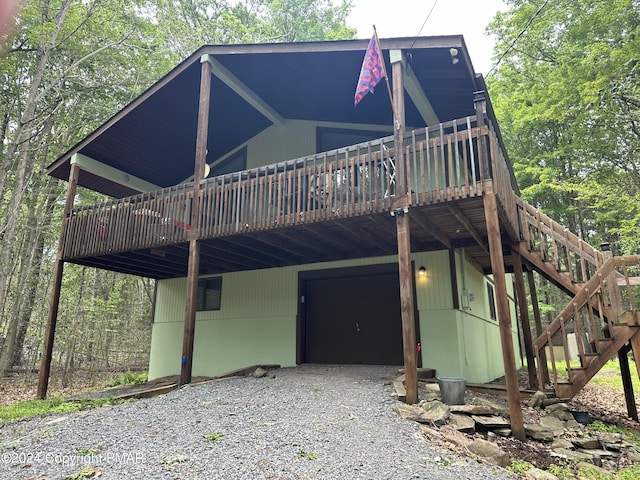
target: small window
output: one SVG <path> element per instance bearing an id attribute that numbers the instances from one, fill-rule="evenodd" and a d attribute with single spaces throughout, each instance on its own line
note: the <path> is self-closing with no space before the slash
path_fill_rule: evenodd
<path id="1" fill-rule="evenodd" d="M 220 310 L 221 300 L 222 277 L 200 279 L 198 283 L 197 299 L 196 306 L 197 311 L 203 311 Z"/>
<path id="2" fill-rule="evenodd" d="M 487 283 L 487 290 L 489 306 L 490 318 L 496 320 L 497 318 L 495 301 L 494 290 L 493 285 Z"/>

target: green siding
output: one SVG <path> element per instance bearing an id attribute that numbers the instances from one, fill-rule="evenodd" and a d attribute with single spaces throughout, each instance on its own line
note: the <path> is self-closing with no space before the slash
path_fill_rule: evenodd
<path id="1" fill-rule="evenodd" d="M 220 311 L 198 312 L 196 324 L 193 365 L 193 374 L 211 376 L 258 363 L 275 363 L 284 366 L 294 366 L 296 359 L 296 332 L 298 272 L 314 270 L 398 262 L 395 256 L 380 257 L 224 274 Z M 416 277 L 416 302 L 418 311 L 423 365 L 437 369 L 439 376 L 461 376 L 472 382 L 484 382 L 502 375 L 503 369 L 499 334 L 497 322 L 488 319 L 488 301 L 486 293 L 486 278 L 456 254 L 459 292 L 463 292 L 463 285 L 476 296 L 468 310 L 453 310 L 448 250 L 412 255 L 416 270 L 424 265 L 428 274 L 424 277 Z M 179 373 L 180 366 L 186 286 L 186 278 L 159 281 L 155 320 L 153 329 L 149 377 L 154 378 Z M 514 329 L 514 344 L 518 352 L 517 334 Z"/>

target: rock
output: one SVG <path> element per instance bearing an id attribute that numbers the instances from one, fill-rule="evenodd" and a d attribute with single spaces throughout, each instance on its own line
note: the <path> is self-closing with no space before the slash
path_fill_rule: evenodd
<path id="1" fill-rule="evenodd" d="M 509 411 L 507 407 L 500 405 L 489 400 L 481 397 L 476 399 L 477 403 L 478 403 L 491 409 L 492 414 L 501 416 L 507 418 L 509 417 Z"/>
<path id="2" fill-rule="evenodd" d="M 565 428 L 565 423 L 554 416 L 548 415 L 550 416 L 544 416 L 540 418 L 540 425 L 546 428 L 551 430 L 555 436 L 559 436 L 564 432 Z"/>
<path id="3" fill-rule="evenodd" d="M 636 463 L 640 463 L 640 453 L 631 450 L 627 452 L 627 458 L 632 462 Z"/>
<path id="4" fill-rule="evenodd" d="M 503 467 L 508 467 L 511 463 L 510 457 L 507 453 L 494 443 L 481 439 L 476 439 L 466 447 L 473 453 L 481 457 L 488 462 Z"/>
<path id="5" fill-rule="evenodd" d="M 584 426 L 572 418 L 571 420 L 566 421 L 566 428 L 573 429 L 580 429 L 584 427 Z"/>
<path id="6" fill-rule="evenodd" d="M 484 406 L 468 404 L 463 405 L 451 405 L 449 410 L 453 413 L 461 413 L 469 415 L 492 415 L 494 412 L 494 410 L 488 406 Z"/>
<path id="7" fill-rule="evenodd" d="M 465 433 L 475 433 L 475 423 L 473 419 L 466 415 L 460 414 L 452 413 L 449 418 L 449 425 L 456 430 Z"/>
<path id="8" fill-rule="evenodd" d="M 255 378 L 261 378 L 266 376 L 268 372 L 260 367 L 257 367 L 254 371 L 252 375 Z"/>
<path id="9" fill-rule="evenodd" d="M 450 407 L 439 401 L 431 401 L 429 402 L 422 402 L 421 406 L 424 411 L 424 415 L 425 415 L 429 422 L 432 422 L 437 425 L 441 425 L 445 423 L 449 419 L 450 415 Z"/>
<path id="10" fill-rule="evenodd" d="M 569 441 L 563 438 L 555 438 L 552 443 L 550 447 L 552 450 L 561 449 L 570 449 L 574 448 L 574 445 Z"/>
<path id="11" fill-rule="evenodd" d="M 616 452 L 610 451 L 602 449 L 580 449 L 578 450 L 582 453 L 589 454 L 593 458 L 600 457 L 598 458 L 605 457 L 616 457 L 620 455 Z"/>
<path id="12" fill-rule="evenodd" d="M 561 410 L 555 410 L 557 411 L 549 412 L 549 415 L 554 417 L 562 421 L 567 422 L 565 421 L 575 420 L 573 416 L 569 411 Z"/>
<path id="13" fill-rule="evenodd" d="M 548 405 L 545 409 L 548 413 L 559 411 L 569 411 L 569 406 L 567 403 L 561 402 L 563 403 L 559 403 Z"/>
<path id="14" fill-rule="evenodd" d="M 540 407 L 542 406 L 545 399 L 547 398 L 545 393 L 541 391 L 538 391 L 532 395 L 528 403 L 528 406 L 532 408 Z"/>
<path id="15" fill-rule="evenodd" d="M 424 411 L 420 406 L 414 405 L 401 404 L 394 407 L 393 410 L 400 416 L 408 420 L 417 421 L 423 423 L 428 423 L 429 420 L 423 419 Z"/>
<path id="16" fill-rule="evenodd" d="M 512 429 L 508 428 L 498 428 L 500 429 L 495 429 L 494 432 L 495 433 L 500 436 L 504 437 L 508 437 L 511 436 L 512 432 Z"/>
<path id="17" fill-rule="evenodd" d="M 571 440 L 575 446 L 584 449 L 601 449 L 602 445 L 599 439 L 595 438 L 575 438 Z"/>
<path id="18" fill-rule="evenodd" d="M 419 429 L 426 435 L 432 439 L 438 439 L 442 436 L 441 435 L 440 431 L 432 428 L 425 425 L 419 425 Z"/>
<path id="19" fill-rule="evenodd" d="M 451 443 L 458 446 L 466 448 L 473 442 L 463 434 L 457 431 L 453 430 L 442 430 L 442 438 Z"/>
<path id="20" fill-rule="evenodd" d="M 477 426 L 481 426 L 486 429 L 503 428 L 510 428 L 510 422 L 502 417 L 498 416 L 486 416 L 472 415 L 471 418 L 475 421 Z"/>
<path id="21" fill-rule="evenodd" d="M 558 480 L 558 477 L 544 470 L 537 468 L 532 468 L 525 472 L 527 478 L 530 478 L 534 480 Z"/>
<path id="22" fill-rule="evenodd" d="M 615 444 L 619 443 L 623 440 L 623 436 L 621 434 L 617 433 L 608 433 L 604 435 L 602 441 L 606 444 Z"/>
<path id="23" fill-rule="evenodd" d="M 530 437 L 536 440 L 546 442 L 552 442 L 554 438 L 554 434 L 552 430 L 546 428 L 540 425 L 532 424 L 525 424 L 525 434 Z"/>
<path id="24" fill-rule="evenodd" d="M 440 402 L 436 401 L 431 402 L 424 402 L 420 405 L 399 405 L 394 407 L 394 411 L 403 418 L 421 423 L 433 423 L 439 425 L 444 424 L 450 415 L 448 407 Z"/>
<path id="25" fill-rule="evenodd" d="M 559 457 L 565 459 L 577 461 L 587 461 L 593 458 L 591 455 L 567 449 L 561 448 L 554 449 L 552 451 L 551 455 L 555 457 Z"/>

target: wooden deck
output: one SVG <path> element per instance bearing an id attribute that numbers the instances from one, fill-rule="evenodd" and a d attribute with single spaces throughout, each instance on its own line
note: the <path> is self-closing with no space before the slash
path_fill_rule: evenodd
<path id="1" fill-rule="evenodd" d="M 510 171 L 495 133 L 489 125 L 477 125 L 475 116 L 411 132 L 405 139 L 404 165 L 397 164 L 393 136 L 320 154 L 204 180 L 201 185 L 199 226 L 190 224 L 194 184 L 187 183 L 143 194 L 73 209 L 64 237 L 63 260 L 155 278 L 186 276 L 188 240 L 195 237 L 202 241 L 200 274 L 218 273 L 397 253 L 395 221 L 392 216 L 400 201 L 410 196 L 409 214 L 412 222 L 412 252 L 466 246 L 485 268 L 489 267 L 482 196 L 486 192 L 496 192 L 506 233 L 515 241 L 520 236 L 518 214 Z M 405 174 L 410 192 L 397 192 L 397 177 Z"/>

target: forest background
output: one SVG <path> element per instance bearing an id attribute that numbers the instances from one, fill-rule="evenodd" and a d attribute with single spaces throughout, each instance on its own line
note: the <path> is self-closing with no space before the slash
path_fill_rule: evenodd
<path id="1" fill-rule="evenodd" d="M 352 3 L 314 0 L 25 0 L 16 15 L 14 28 L 2 38 L 4 52 L 0 56 L 0 330 L 0 376 L 20 376 L 25 392 L 34 389 L 48 310 L 49 291 L 66 185 L 44 173 L 48 164 L 115 113 L 200 46 L 208 44 L 311 41 L 354 38 L 356 31 L 346 23 Z M 615 254 L 635 254 L 640 247 L 640 16 L 640 0 L 506 0 L 507 10 L 498 13 L 488 29 L 497 39 L 494 55 L 496 66 L 488 76 L 489 90 L 523 197 L 593 245 L 609 241 Z M 52 370 L 53 389 L 72 388 L 77 378 L 96 382 L 107 373 L 146 368 L 150 345 L 154 281 L 71 264 L 65 266 Z M 549 320 L 568 301 L 538 278 L 544 312 Z M 77 203 L 96 203 L 101 199 L 97 193 L 79 189 Z"/>

